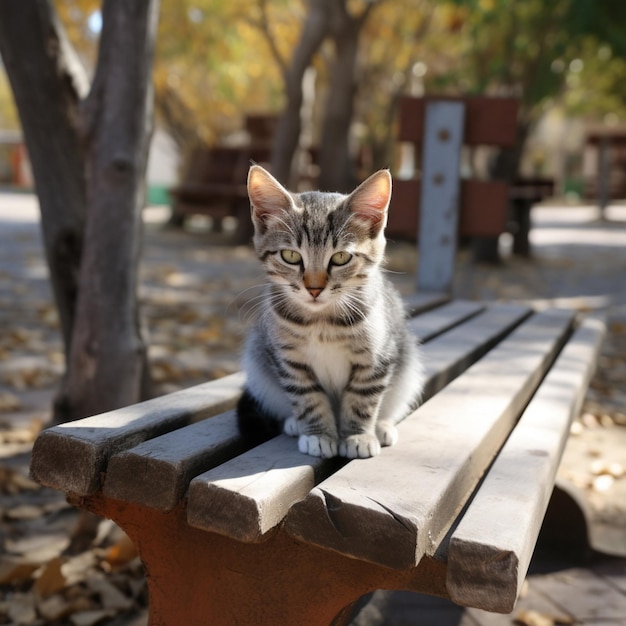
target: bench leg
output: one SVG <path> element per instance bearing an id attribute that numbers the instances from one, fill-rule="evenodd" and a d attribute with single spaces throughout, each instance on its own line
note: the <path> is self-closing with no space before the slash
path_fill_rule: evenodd
<path id="1" fill-rule="evenodd" d="M 445 588 L 445 564 L 424 557 L 418 567 L 404 571 L 397 571 L 353 559 L 294 540 L 278 528 L 266 541 L 256 544 L 247 544 L 188 526 L 182 505 L 168 514 L 98 496 L 70 500 L 75 505 L 114 520 L 129 536 L 134 543 L 146 569 L 150 601 L 149 626 L 192 626 L 246 624 L 281 626 L 300 625 L 321 626 L 346 623 L 350 616 L 351 605 L 361 596 L 376 589 L 404 589 L 448 597 Z"/>
<path id="2" fill-rule="evenodd" d="M 513 215 L 513 219 L 516 225 L 516 230 L 513 235 L 513 253 L 520 256 L 526 257 L 530 257 L 530 247 L 529 236 L 531 225 L 530 217 L 533 200 L 523 199 L 513 201 L 512 205 Z"/>

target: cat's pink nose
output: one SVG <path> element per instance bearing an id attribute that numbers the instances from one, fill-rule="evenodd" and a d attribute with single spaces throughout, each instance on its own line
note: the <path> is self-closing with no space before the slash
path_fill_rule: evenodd
<path id="1" fill-rule="evenodd" d="M 312 296 L 315 300 L 319 296 L 323 289 L 324 288 L 308 287 L 307 286 L 307 290 Z"/>

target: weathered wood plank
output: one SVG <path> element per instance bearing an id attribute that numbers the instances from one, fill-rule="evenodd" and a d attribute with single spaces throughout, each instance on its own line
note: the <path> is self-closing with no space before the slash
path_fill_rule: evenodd
<path id="1" fill-rule="evenodd" d="M 195 478 L 191 483 L 187 505 L 188 520 L 192 526 L 220 533 L 242 541 L 261 541 L 269 530 L 279 523 L 292 505 L 305 497 L 317 482 L 337 468 L 337 461 L 306 456 L 299 453 L 293 439 L 281 436 Z M 475 359 L 498 337 L 505 333 L 529 313 L 525 306 L 496 305 L 483 314 L 467 321 L 460 327 L 454 328 L 452 341 L 440 336 L 423 346 L 429 380 L 426 387 L 427 398 L 458 374 L 459 363 L 466 367 L 470 359 Z M 444 321 L 449 322 L 452 316 L 444 314 Z M 156 474 L 148 482 L 158 481 Z M 469 308 L 461 310 L 466 314 Z"/>
<path id="2" fill-rule="evenodd" d="M 448 294 L 432 292 L 418 293 L 404 298 L 404 303 L 409 315 L 414 316 L 419 314 L 436 308 L 450 300 L 450 295 Z"/>
<path id="3" fill-rule="evenodd" d="M 345 462 L 339 459 L 323 459 L 301 454 L 293 438 L 281 435 L 228 462 L 197 477 L 191 481 L 187 506 L 187 519 L 191 526 L 219 533 L 241 541 L 252 542 L 259 541 L 284 518 L 292 504 L 304 498 L 319 481 Z"/>
<path id="4" fill-rule="evenodd" d="M 190 481 L 195 475 L 219 464 L 244 451 L 246 447 L 238 428 L 235 410 L 216 416 L 146 441 L 110 458 L 103 487 L 103 494 L 114 499 L 140 504 L 164 511 L 172 510 L 184 496 Z"/>
<path id="5" fill-rule="evenodd" d="M 512 612 L 526 575 L 534 547 L 553 487 L 556 473 L 569 432 L 571 421 L 578 412 L 593 372 L 604 334 L 604 323 L 596 318 L 587 318 L 568 342 L 531 401 L 497 457 L 452 536 L 449 544 L 447 584 L 452 599 L 459 604 L 502 613 Z"/>
<path id="6" fill-rule="evenodd" d="M 463 140 L 465 105 L 461 102 L 440 101 L 426 103 L 425 127 L 422 163 L 423 167 L 421 187 L 419 241 L 420 258 L 429 260 L 418 264 L 417 283 L 419 291 L 451 292 L 455 261 L 457 237 L 460 175 L 460 157 Z"/>
<path id="7" fill-rule="evenodd" d="M 529 307 L 519 305 L 498 303 L 489 307 L 483 312 L 471 318 L 461 325 L 452 328 L 443 335 L 437 336 L 423 347 L 427 379 L 423 397 L 429 398 L 485 354 L 516 326 L 532 313 Z"/>
<path id="8" fill-rule="evenodd" d="M 96 492 L 101 486 L 101 475 L 105 470 L 109 457 L 153 437 L 233 408 L 241 392 L 244 380 L 243 373 L 237 373 L 220 379 L 134 405 L 77 421 L 55 426 L 41 433 L 34 444 L 31 466 L 31 476 L 41 484 L 78 495 L 87 495 Z"/>
<path id="9" fill-rule="evenodd" d="M 511 428 L 564 341 L 572 320 L 571 313 L 548 311 L 531 317 L 483 358 L 422 406 L 399 426 L 400 437 L 397 445 L 366 461 L 350 463 L 314 488 L 306 498 L 292 506 L 285 522 L 287 531 L 295 537 L 360 559 L 396 568 L 405 569 L 414 566 L 426 552 L 432 554 L 499 449 Z"/>
<path id="10" fill-rule="evenodd" d="M 409 327 L 417 336 L 421 341 L 425 342 L 443 333 L 451 328 L 476 315 L 485 309 L 485 304 L 469 301 L 459 300 L 455 300 L 440 307 L 433 311 L 426 312 L 414 318 L 409 321 Z"/>

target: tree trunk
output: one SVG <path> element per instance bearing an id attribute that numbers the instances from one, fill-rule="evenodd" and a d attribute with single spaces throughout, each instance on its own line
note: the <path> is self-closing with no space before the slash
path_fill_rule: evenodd
<path id="1" fill-rule="evenodd" d="M 137 296 L 137 281 L 142 220 L 141 215 L 145 197 L 144 179 L 152 125 L 153 97 L 151 73 L 159 0 L 105 0 L 103 7 L 103 24 L 97 69 L 92 90 L 84 105 L 87 175 L 89 182 L 87 197 L 89 209 L 85 232 L 85 243 L 80 271 L 76 321 L 72 337 L 68 377 L 66 388 L 72 417 L 97 413 L 136 402 L 141 397 L 146 371 L 146 350 L 140 335 Z"/>
<path id="2" fill-rule="evenodd" d="M 45 244 L 53 288 L 59 310 L 66 354 L 67 371 L 55 405 L 55 421 L 66 421 L 137 402 L 147 386 L 146 352 L 139 332 L 137 298 L 137 278 L 145 172 L 152 119 L 151 70 L 159 0 L 105 0 L 98 64 L 93 86 L 88 99 L 80 103 L 80 93 L 70 79 L 68 50 L 49 0 L 1 0 L 0 5 L 0 49 L 10 77 L 22 123 L 40 201 Z"/>
<path id="3" fill-rule="evenodd" d="M 335 46 L 335 56 L 331 72 L 331 76 L 322 129 L 320 151 L 320 170 L 319 189 L 325 191 L 348 192 L 353 188 L 356 181 L 349 146 L 350 132 L 354 111 L 354 101 L 357 89 L 355 77 L 359 37 L 362 22 L 361 18 L 353 18 L 348 12 L 344 2 L 337 2 L 333 12 L 333 38 Z"/>
<path id="4" fill-rule="evenodd" d="M 291 64 L 284 76 L 286 96 L 287 101 L 285 110 L 278 123 L 272 151 L 271 169 L 274 176 L 284 184 L 288 185 L 292 184 L 291 176 L 293 158 L 298 145 L 301 129 L 301 110 L 303 98 L 302 89 L 302 83 L 305 72 L 311 63 L 312 58 L 324 40 L 329 35 L 330 21 L 330 10 L 332 3 L 337 0 L 309 0 L 309 9 L 299 42 L 293 54 Z"/>
<path id="5" fill-rule="evenodd" d="M 86 197 L 83 152 L 77 129 L 79 98 L 87 90 L 87 78 L 80 76 L 78 65 L 70 63 L 71 55 L 49 0 L 1 0 L 0 5 L 0 51 L 12 88 L 19 113 L 39 198 L 43 236 L 53 295 L 58 309 L 65 354 L 68 355 L 74 321 L 85 217 Z"/>

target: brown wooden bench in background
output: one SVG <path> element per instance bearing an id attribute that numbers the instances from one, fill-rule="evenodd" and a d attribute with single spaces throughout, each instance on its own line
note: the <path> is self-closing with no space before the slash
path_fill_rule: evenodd
<path id="1" fill-rule="evenodd" d="M 513 245 L 512 250 L 514 254 L 526 257 L 530 256 L 530 241 L 529 237 L 531 224 L 531 207 L 554 195 L 554 179 L 546 178 L 530 178 L 526 177 L 515 179 L 509 189 L 509 223 L 506 228 L 513 236 Z"/>
<path id="2" fill-rule="evenodd" d="M 593 317 L 576 320 L 571 312 L 552 310 L 536 312 L 522 305 L 450 301 L 438 295 L 423 295 L 409 303 L 413 313 L 411 328 L 423 342 L 428 381 L 423 405 L 399 425 L 399 443 L 368 460 L 317 459 L 298 453 L 295 439 L 282 435 L 252 449 L 239 435 L 233 410 L 245 379 L 241 373 L 115 411 L 42 431 L 34 446 L 31 473 L 38 482 L 64 491 L 72 504 L 114 520 L 129 534 L 145 566 L 149 589 L 151 626 L 192 626 L 244 624 L 310 626 L 347 623 L 353 602 L 374 589 L 402 589 L 448 597 L 458 604 L 499 612 L 510 612 L 520 591 L 553 486 L 563 447 L 594 368 L 603 335 L 603 322 Z"/>
<path id="3" fill-rule="evenodd" d="M 470 97 L 459 98 L 437 97 L 418 98 L 406 96 L 399 101 L 398 140 L 414 146 L 414 168 L 408 178 L 394 179 L 394 189 L 387 233 L 390 238 L 413 241 L 419 240 L 420 247 L 435 245 L 439 253 L 449 250 L 448 271 L 450 275 L 457 238 L 472 240 L 476 259 L 494 261 L 498 260 L 497 241 L 500 234 L 510 232 L 513 236 L 513 253 L 529 256 L 530 210 L 533 204 L 553 194 L 553 180 L 518 178 L 510 185 L 502 181 L 459 178 L 461 147 L 489 146 L 503 149 L 515 147 L 517 135 L 516 130 L 519 102 L 514 98 Z M 450 223 L 449 228 L 456 236 L 446 234 L 447 240 L 444 245 L 440 242 L 433 243 L 431 228 L 433 214 Z M 450 111 L 447 118 L 433 116 L 427 121 L 430 109 L 445 107 L 451 103 L 458 108 L 456 115 Z M 431 165 L 436 161 L 433 152 L 445 151 L 435 172 Z M 449 198 L 458 205 L 454 211 L 449 210 Z M 427 229 L 422 241 L 423 219 Z M 426 174 L 426 189 L 422 186 Z M 450 132 L 457 125 L 458 132 Z M 446 186 L 450 191 L 446 197 Z"/>
<path id="4" fill-rule="evenodd" d="M 181 226 L 186 218 L 192 215 L 208 215 L 213 219 L 217 231 L 221 226 L 221 220 L 227 217 L 235 217 L 237 221 L 237 231 L 234 238 L 239 242 L 246 242 L 250 240 L 252 232 L 249 203 L 246 186 L 246 178 L 251 161 L 264 162 L 269 158 L 269 153 L 256 151 L 246 147 L 215 147 L 211 148 L 198 148 L 193 151 L 183 182 L 169 191 L 172 202 L 172 225 Z"/>
<path id="5" fill-rule="evenodd" d="M 214 229 L 219 230 L 224 217 L 233 217 L 237 219 L 236 242 L 245 243 L 250 241 L 252 234 L 252 227 L 246 184 L 248 170 L 251 163 L 268 164 L 271 154 L 271 143 L 276 123 L 276 117 L 268 115 L 248 115 L 244 123 L 249 138 L 246 144 L 238 146 L 227 146 L 199 147 L 194 150 L 189 160 L 182 183 L 168 190 L 172 201 L 172 214 L 171 225 L 182 226 L 186 218 L 192 215 L 209 215 L 214 221 Z"/>

